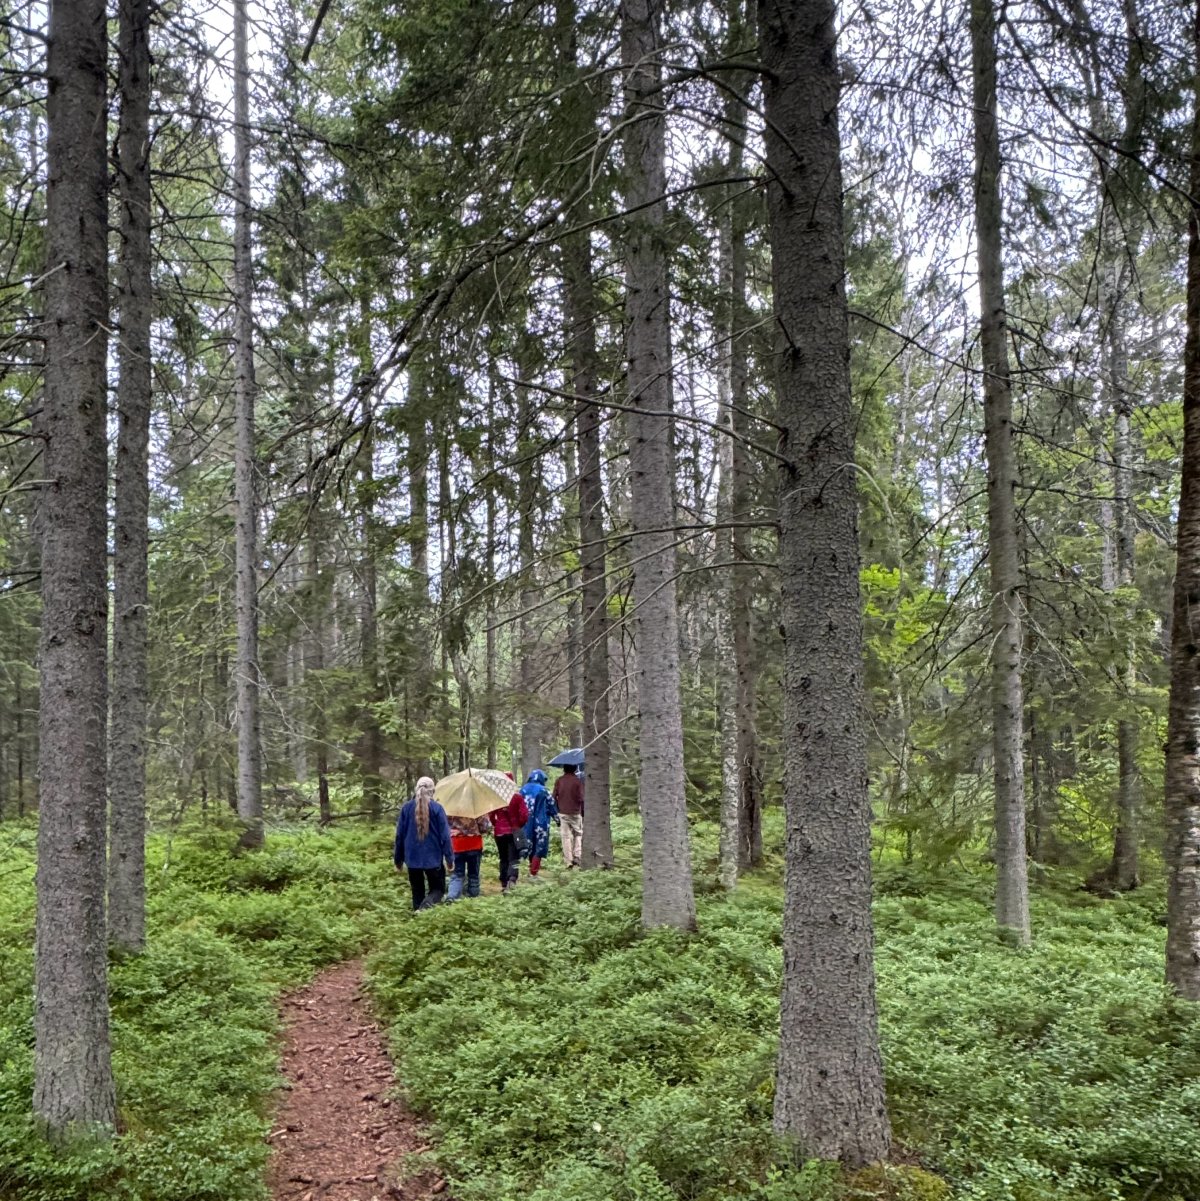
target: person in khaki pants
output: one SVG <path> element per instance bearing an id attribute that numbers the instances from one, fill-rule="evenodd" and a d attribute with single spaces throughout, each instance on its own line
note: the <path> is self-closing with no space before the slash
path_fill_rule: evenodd
<path id="1" fill-rule="evenodd" d="M 560 830 L 564 860 L 568 868 L 581 867 L 584 799 L 582 783 L 576 774 L 577 770 L 574 765 L 565 765 L 563 773 L 554 784 L 553 797 L 559 813 L 561 824 Z"/>

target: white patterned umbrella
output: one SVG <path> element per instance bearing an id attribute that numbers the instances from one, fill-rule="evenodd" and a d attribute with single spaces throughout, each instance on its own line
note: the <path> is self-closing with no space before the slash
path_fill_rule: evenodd
<path id="1" fill-rule="evenodd" d="M 501 771 L 494 769 L 468 769 L 444 777 L 435 784 L 435 796 L 448 815 L 469 818 L 478 818 L 507 805 L 517 790 L 515 784 Z"/>

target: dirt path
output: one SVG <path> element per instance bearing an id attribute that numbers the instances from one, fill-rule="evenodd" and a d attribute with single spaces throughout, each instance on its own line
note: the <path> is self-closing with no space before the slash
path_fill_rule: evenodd
<path id="1" fill-rule="evenodd" d="M 284 1092 L 269 1139 L 273 1152 L 268 1181 L 275 1201 L 431 1201 L 448 1201 L 444 1181 L 431 1172 L 420 1173 L 405 1164 L 406 1155 L 427 1149 L 428 1142 L 421 1124 L 388 1094 L 393 1084 L 393 1072 L 381 1032 L 363 1002 L 363 963 L 354 961 L 326 970 L 306 988 L 285 998 L 281 1008 L 285 1023 L 282 1071 L 292 1087 Z"/>

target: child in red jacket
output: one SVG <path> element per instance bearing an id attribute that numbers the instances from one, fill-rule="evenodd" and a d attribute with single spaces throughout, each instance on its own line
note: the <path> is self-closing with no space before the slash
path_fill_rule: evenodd
<path id="1" fill-rule="evenodd" d="M 449 882 L 448 900 L 453 901 L 463 896 L 476 897 L 480 895 L 480 871 L 483 847 L 483 836 L 492 830 L 488 817 L 476 818 L 450 816 L 449 821 L 455 864 L 453 874 Z"/>

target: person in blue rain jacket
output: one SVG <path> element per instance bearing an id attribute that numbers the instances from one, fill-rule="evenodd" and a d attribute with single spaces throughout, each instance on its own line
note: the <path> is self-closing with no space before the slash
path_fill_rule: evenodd
<path id="1" fill-rule="evenodd" d="M 549 834 L 550 822 L 558 820 L 558 811 L 554 799 L 546 787 L 547 775 L 539 769 L 534 769 L 520 790 L 526 801 L 530 813 L 524 831 L 529 841 L 529 869 L 531 878 L 538 878 L 541 862 L 548 854 L 550 842 Z"/>

